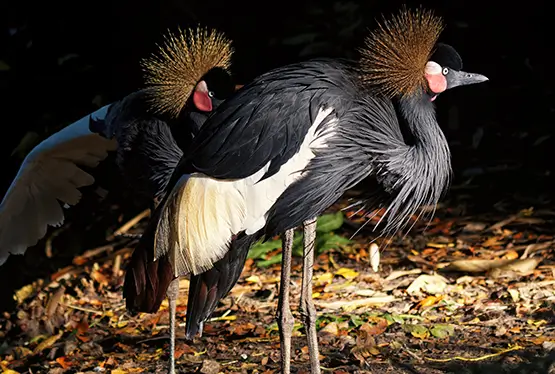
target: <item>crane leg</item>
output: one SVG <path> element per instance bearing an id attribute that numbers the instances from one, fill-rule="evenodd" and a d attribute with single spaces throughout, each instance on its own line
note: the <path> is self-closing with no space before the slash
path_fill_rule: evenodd
<path id="1" fill-rule="evenodd" d="M 291 340 L 294 323 L 293 316 L 290 309 L 289 295 L 290 287 L 290 278 L 294 230 L 290 229 L 285 232 L 282 237 L 282 261 L 280 289 L 278 308 L 278 324 L 280 336 L 281 360 L 281 372 L 284 374 L 290 374 L 291 364 Z"/>
<path id="2" fill-rule="evenodd" d="M 175 338 L 176 316 L 176 302 L 178 297 L 179 291 L 179 278 L 175 278 L 170 284 L 166 293 L 169 301 L 170 313 L 170 361 L 169 374 L 175 374 Z"/>
<path id="3" fill-rule="evenodd" d="M 304 233 L 303 238 L 303 271 L 301 295 L 300 310 L 304 325 L 305 325 L 311 370 L 311 374 L 320 374 L 319 352 L 316 328 L 316 311 L 312 297 L 312 284 L 316 230 L 316 218 L 303 222 Z"/>

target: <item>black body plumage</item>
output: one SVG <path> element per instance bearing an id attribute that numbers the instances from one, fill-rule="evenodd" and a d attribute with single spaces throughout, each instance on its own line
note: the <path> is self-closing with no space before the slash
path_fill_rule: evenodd
<path id="1" fill-rule="evenodd" d="M 316 156 L 305 169 L 305 176 L 287 188 L 267 214 L 266 237 L 270 237 L 301 224 L 307 218 L 316 216 L 336 201 L 346 190 L 365 178 L 375 178 L 378 197 L 370 200 L 373 204 L 388 205 L 390 218 L 388 228 L 391 232 L 399 230 L 419 205 L 435 204 L 449 183 L 450 170 L 450 155 L 446 140 L 436 121 L 433 104 L 425 93 L 415 97 L 404 98 L 396 102 L 366 90 L 358 82 L 355 68 L 350 62 L 324 59 L 318 59 L 277 69 L 262 75 L 220 106 L 207 121 L 191 145 L 192 151 L 184 159 L 175 174 L 199 172 L 218 179 L 238 179 L 248 177 L 270 162 L 270 167 L 263 179 L 271 176 L 298 151 L 320 108 L 334 108 L 332 112 L 320 126 L 326 131 L 333 119 L 338 121 L 327 147 L 315 150 Z M 412 134 L 413 144 L 407 144 L 403 132 Z M 400 122 L 396 113 L 397 106 L 404 118 Z M 302 195 L 303 204 L 298 203 Z"/>
<path id="2" fill-rule="evenodd" d="M 137 91 L 111 106 L 104 121 L 90 119 L 90 130 L 110 139 L 115 138 L 118 143 L 115 162 L 125 181 L 135 193 L 153 206 L 164 197 L 165 191 L 173 186 L 170 181 L 175 169 L 182 157 L 184 151 L 189 151 L 195 134 L 199 132 L 210 113 L 199 111 L 190 99 L 175 119 L 163 114 L 151 112 L 146 91 Z M 135 249 L 126 271 L 123 293 L 127 308 L 132 313 L 145 312 L 149 313 L 156 312 L 164 298 L 170 282 L 175 279 L 169 259 L 164 257 L 155 261 L 150 240 L 153 236 L 153 227 L 149 225 L 143 234 L 143 238 Z M 211 98 L 213 108 L 217 108 L 234 91 L 234 83 L 230 74 L 222 69 L 214 68 L 202 77 L 213 94 Z M 238 266 L 227 265 L 222 272 L 223 277 L 215 270 L 199 280 L 210 287 L 221 282 L 219 278 L 235 277 L 234 284 L 239 276 L 245 260 L 243 258 Z M 247 253 L 253 240 L 247 239 L 232 245 L 231 257 L 227 257 L 230 263 L 238 262 L 233 253 Z M 196 297 L 194 292 L 190 292 L 190 298 L 202 300 L 202 289 L 198 288 L 200 296 Z M 155 211 L 151 220 L 158 222 Z M 243 244 L 249 246 L 245 249 L 237 250 Z M 234 268 L 239 268 L 239 273 L 235 276 Z M 223 296 L 218 292 L 216 302 Z"/>
<path id="3" fill-rule="evenodd" d="M 122 176 L 128 187 L 150 203 L 164 192 L 172 172 L 183 154 L 175 140 L 169 125 L 162 119 L 148 112 L 148 105 L 143 91 L 138 91 L 127 96 L 110 107 L 104 120 L 96 120 L 91 117 L 89 126 L 92 132 L 96 132 L 109 139 L 115 138 L 118 143 L 115 162 Z M 180 136 L 181 142 L 185 145 L 190 144 L 192 138 L 191 131 L 186 128 Z"/>
<path id="4" fill-rule="evenodd" d="M 216 179 L 240 179 L 250 176 L 269 163 L 269 168 L 263 179 L 272 176 L 298 151 L 320 109 L 329 107 L 334 109 L 320 125 L 322 132 L 333 131 L 325 147 L 313 150 L 316 155 L 305 168 L 302 177 L 288 187 L 266 214 L 266 226 L 255 235 L 268 238 L 300 225 L 303 221 L 319 215 L 339 198 L 345 191 L 366 177 L 373 182 L 375 187 L 366 201 L 369 208 L 387 207 L 389 219 L 384 231 L 391 234 L 404 227 L 420 206 L 436 204 L 448 184 L 450 173 L 450 153 L 445 139 L 435 119 L 433 104 L 426 93 L 412 97 L 405 97 L 396 102 L 366 89 L 359 82 L 356 66 L 346 61 L 318 59 L 276 69 L 260 76 L 222 104 L 208 119 L 193 141 L 190 152 L 181 161 L 174 174 L 174 181 L 184 174 L 199 172 Z M 208 296 L 196 300 L 189 297 L 190 309 L 187 317 L 187 336 L 191 337 L 199 328 L 198 323 L 208 318 L 214 309 L 219 295 L 223 296 L 233 287 L 244 265 L 249 246 L 243 246 L 244 253 L 233 255 L 234 261 L 229 261 L 228 255 L 214 264 L 214 269 L 191 277 L 191 290 L 206 288 L 202 293 Z M 412 141 L 407 143 L 405 134 L 411 134 Z M 399 121 L 397 110 L 404 118 Z"/>

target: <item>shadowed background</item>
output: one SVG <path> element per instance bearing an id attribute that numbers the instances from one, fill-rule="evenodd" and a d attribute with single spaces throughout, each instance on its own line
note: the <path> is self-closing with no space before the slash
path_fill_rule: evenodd
<path id="1" fill-rule="evenodd" d="M 223 31 L 234 41 L 235 53 L 232 70 L 239 83 L 245 83 L 260 73 L 284 64 L 319 56 L 354 57 L 356 49 L 379 15 L 397 10 L 401 2 L 383 1 L 305 1 L 257 2 L 212 0 L 195 2 L 174 0 L 152 1 L 39 2 L 10 0 L 0 5 L 0 104 L 2 123 L 2 172 L 0 176 L 0 194 L 4 194 L 27 152 L 47 136 L 105 104 L 121 98 L 141 86 L 141 73 L 138 61 L 152 52 L 166 30 L 203 24 Z M 532 206 L 538 208 L 551 205 L 553 190 L 552 160 L 555 150 L 553 131 L 555 112 L 552 65 L 553 45 L 550 21 L 544 2 L 527 2 L 516 7 L 508 3 L 451 0 L 422 3 L 446 19 L 446 27 L 441 40 L 454 46 L 462 56 L 465 70 L 485 74 L 491 82 L 445 93 L 437 101 L 439 121 L 452 148 L 456 182 L 447 199 L 465 202 L 465 208 L 480 211 L 503 209 L 510 213 Z M 92 247 L 105 239 L 105 226 L 89 227 L 92 220 L 102 220 L 103 215 L 94 209 L 96 205 L 85 201 L 70 213 L 74 218 L 73 226 L 87 229 L 58 239 L 78 250 Z M 56 268 L 56 264 L 31 264 L 29 259 L 18 258 L 9 260 L 10 267 L 26 263 L 27 271 L 39 275 L 47 267 Z M 0 272 L 0 283 L 23 284 L 23 273 Z M 42 240 L 37 247 L 45 247 Z"/>

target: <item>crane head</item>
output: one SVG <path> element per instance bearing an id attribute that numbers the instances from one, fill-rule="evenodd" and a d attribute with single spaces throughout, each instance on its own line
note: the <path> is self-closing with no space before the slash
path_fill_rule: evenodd
<path id="1" fill-rule="evenodd" d="M 206 74 L 202 78 L 196 85 L 192 97 L 192 102 L 195 109 L 204 112 L 210 112 L 222 102 L 231 96 L 235 90 L 235 85 L 231 76 L 227 70 L 217 67 L 211 70 Z"/>
<path id="2" fill-rule="evenodd" d="M 436 99 L 439 94 L 449 89 L 460 86 L 474 84 L 484 82 L 488 80 L 486 76 L 479 74 L 466 72 L 462 71 L 462 59 L 455 49 L 449 45 L 442 43 L 437 43 L 435 50 L 426 64 L 424 75 L 426 79 L 430 96 L 432 101 Z"/>
<path id="3" fill-rule="evenodd" d="M 419 95 L 423 93 L 429 93 L 432 99 L 445 90 L 458 86 L 482 82 L 488 79 L 481 75 L 468 73 L 461 71 L 462 63 L 460 56 L 452 47 L 437 41 L 443 28 L 443 20 L 432 12 L 421 8 L 412 10 L 404 7 L 399 13 L 378 23 L 378 27 L 366 38 L 364 47 L 360 51 L 359 69 L 361 82 L 375 92 L 383 94 L 392 98 L 397 97 Z"/>
<path id="4" fill-rule="evenodd" d="M 204 77 L 216 68 L 226 71 L 230 68 L 233 51 L 230 40 L 222 33 L 204 28 L 178 30 L 176 34 L 168 33 L 164 44 L 159 47 L 159 52 L 141 62 L 144 72 L 147 96 L 151 109 L 155 112 L 168 115 L 176 119 L 189 101 L 190 96 L 197 96 L 198 109 L 205 110 L 210 108 L 210 99 L 208 95 L 210 86 Z"/>

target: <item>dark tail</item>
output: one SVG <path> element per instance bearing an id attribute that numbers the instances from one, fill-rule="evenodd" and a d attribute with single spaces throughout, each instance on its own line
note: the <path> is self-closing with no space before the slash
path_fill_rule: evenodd
<path id="1" fill-rule="evenodd" d="M 166 295 L 166 292 L 171 281 L 175 279 L 171 264 L 166 256 L 154 261 L 154 253 L 153 249 L 154 235 L 156 225 L 149 224 L 133 253 L 131 260 L 126 270 L 125 278 L 123 288 L 123 296 L 126 300 L 126 308 L 130 313 L 135 314 L 140 312 L 151 313 L 157 312 Z M 153 215 L 152 221 L 156 219 Z"/>
<path id="2" fill-rule="evenodd" d="M 201 274 L 191 277 L 190 284 L 187 308 L 186 321 L 186 338 L 190 340 L 199 332 L 202 323 L 208 319 L 215 309 L 219 300 L 226 296 L 236 283 L 243 269 L 250 247 L 262 236 L 260 232 L 253 235 L 246 235 L 242 233 L 232 241 L 230 249 L 224 257 L 216 263 L 213 268 Z"/>

